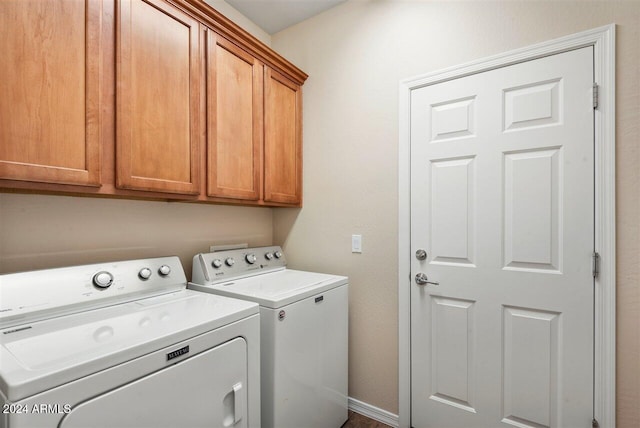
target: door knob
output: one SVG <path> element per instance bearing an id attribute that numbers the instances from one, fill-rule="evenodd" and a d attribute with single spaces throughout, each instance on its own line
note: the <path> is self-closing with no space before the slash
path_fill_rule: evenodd
<path id="1" fill-rule="evenodd" d="M 423 273 L 419 273 L 415 275 L 415 280 L 418 285 L 425 285 L 429 284 L 434 285 L 439 285 L 439 282 L 431 281 L 429 281 L 427 275 Z"/>

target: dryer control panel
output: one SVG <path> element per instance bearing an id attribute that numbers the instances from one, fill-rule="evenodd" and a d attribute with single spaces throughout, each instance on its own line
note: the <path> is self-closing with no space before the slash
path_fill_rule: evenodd
<path id="1" fill-rule="evenodd" d="M 0 329 L 11 326 L 71 313 L 102 307 L 186 288 L 186 277 L 179 258 L 175 256 L 157 258 L 112 262 L 0 275 Z"/>
<path id="2" fill-rule="evenodd" d="M 280 246 L 269 246 L 267 247 L 260 247 L 226 250 L 209 253 L 202 253 L 195 256 L 193 261 L 192 282 L 200 284 L 210 284 L 251 276 L 283 269 L 286 267 L 286 259 Z"/>

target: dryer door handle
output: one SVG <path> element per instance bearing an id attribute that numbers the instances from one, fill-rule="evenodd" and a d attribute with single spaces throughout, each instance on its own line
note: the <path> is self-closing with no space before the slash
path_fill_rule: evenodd
<path id="1" fill-rule="evenodd" d="M 246 403 L 245 403 L 243 387 L 241 382 L 237 382 L 233 387 L 234 403 L 234 425 L 238 423 L 242 419 L 244 411 L 246 407 Z"/>

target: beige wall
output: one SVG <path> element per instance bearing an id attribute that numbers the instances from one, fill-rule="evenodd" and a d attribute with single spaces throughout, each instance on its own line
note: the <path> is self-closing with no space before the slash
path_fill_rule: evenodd
<path id="1" fill-rule="evenodd" d="M 611 23 L 617 23 L 617 119 L 618 393 L 618 427 L 635 427 L 640 419 L 640 208 L 640 154 L 639 149 L 640 93 L 640 2 L 510 2 L 481 2 L 375 1 L 353 0 L 272 36 L 272 47 L 311 75 L 304 87 L 304 179 L 305 205 L 301 210 L 274 210 L 274 241 L 284 245 L 293 267 L 346 274 L 351 278 L 350 301 L 350 396 L 395 413 L 398 409 L 397 351 L 398 307 L 397 278 L 398 86 L 401 79 Z M 350 253 L 350 235 L 363 234 L 363 254 Z"/>
<path id="2" fill-rule="evenodd" d="M 238 25 L 268 46 L 271 46 L 271 36 L 261 28 L 224 0 L 204 0 L 204 1 Z"/>
<path id="3" fill-rule="evenodd" d="M 191 275 L 192 256 L 197 253 L 209 251 L 209 245 L 245 242 L 252 246 L 270 245 L 272 241 L 272 209 L 255 207 L 238 207 L 167 202 L 19 194 L 0 194 L 0 273 L 109 261 L 170 255 L 179 255 L 189 279 Z"/>

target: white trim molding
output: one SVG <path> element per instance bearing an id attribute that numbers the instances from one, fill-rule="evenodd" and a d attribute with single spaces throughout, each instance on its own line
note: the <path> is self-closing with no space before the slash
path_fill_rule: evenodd
<path id="1" fill-rule="evenodd" d="M 398 428 L 398 415 L 392 413 L 356 399 L 349 396 L 348 401 L 348 408 L 352 411 L 360 414 L 372 419 L 390 426 L 394 428 Z"/>
<path id="2" fill-rule="evenodd" d="M 587 46 L 594 46 L 594 78 L 599 87 L 599 102 L 595 116 L 595 250 L 600 256 L 600 271 L 595 283 L 594 346 L 594 417 L 602 428 L 615 428 L 615 393 L 616 317 L 615 190 L 615 23 L 605 26 L 523 48 L 405 80 L 399 83 L 399 223 L 398 228 L 399 356 L 399 406 L 398 427 L 405 428 L 411 427 L 411 355 L 410 330 L 411 326 L 410 299 L 410 105 L 411 91 L 418 88 Z"/>

